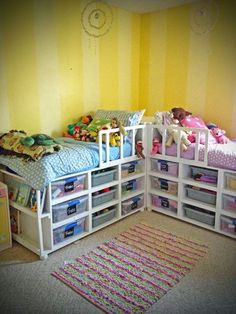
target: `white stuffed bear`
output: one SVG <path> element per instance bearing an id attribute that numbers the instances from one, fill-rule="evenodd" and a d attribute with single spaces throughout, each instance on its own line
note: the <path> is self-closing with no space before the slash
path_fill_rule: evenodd
<path id="1" fill-rule="evenodd" d="M 186 151 L 188 147 L 191 143 L 187 138 L 187 134 L 186 132 L 181 130 L 179 131 L 178 130 L 177 126 L 174 124 L 173 124 L 169 126 L 171 126 L 172 127 L 168 129 L 168 137 L 166 142 L 166 146 L 169 147 L 170 147 L 173 142 L 175 142 L 177 144 L 179 140 L 179 133 L 180 131 L 180 145 L 182 150 L 185 151 Z"/>

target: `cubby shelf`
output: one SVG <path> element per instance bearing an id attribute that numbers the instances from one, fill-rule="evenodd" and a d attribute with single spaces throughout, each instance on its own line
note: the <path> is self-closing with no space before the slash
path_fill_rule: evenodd
<path id="1" fill-rule="evenodd" d="M 59 178 L 49 184 L 45 190 L 45 196 L 42 202 L 40 194 L 37 190 L 37 204 L 39 204 L 39 210 L 33 212 L 30 207 L 20 205 L 15 201 L 10 201 L 10 206 L 16 211 L 17 215 L 18 224 L 16 233 L 13 233 L 13 238 L 27 248 L 39 255 L 41 259 L 47 258 L 49 254 L 98 230 L 107 226 L 136 212 L 144 209 L 145 205 L 145 195 L 146 161 L 133 156 L 124 162 L 117 162 L 117 164 L 101 169 L 96 168 L 83 173 Z M 131 180 L 143 180 L 140 188 L 123 195 L 122 192 L 122 184 Z M 26 184 L 22 178 L 5 170 L 1 171 L 3 180 L 9 184 L 15 180 L 20 184 Z M 128 199 L 136 198 L 142 195 L 142 203 L 133 204 L 124 216 L 122 210 L 123 206 Z M 99 202 L 95 201 L 94 195 L 99 195 L 102 193 Z M 110 198 L 105 197 L 107 192 L 111 193 L 113 191 Z"/>
<path id="2" fill-rule="evenodd" d="M 236 239 L 236 172 L 207 166 L 200 167 L 195 163 L 192 164 L 190 160 L 170 158 L 162 155 L 149 156 L 147 160 L 147 189 L 149 192 L 147 195 L 147 208 L 154 211 L 171 216 L 193 224 L 231 237 Z M 178 191 L 177 195 L 167 193 L 168 184 L 162 189 L 153 183 L 153 177 L 164 179 L 168 182 L 176 182 L 178 185 Z M 176 212 L 167 208 L 173 205 L 173 201 L 176 201 Z M 198 179 L 205 173 L 204 180 Z"/>

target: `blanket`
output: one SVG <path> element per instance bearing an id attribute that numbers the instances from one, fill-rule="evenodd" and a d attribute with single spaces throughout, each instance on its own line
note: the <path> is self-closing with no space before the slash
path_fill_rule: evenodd
<path id="1" fill-rule="evenodd" d="M 22 158 L 23 159 L 27 161 L 32 160 L 36 161 L 49 154 L 51 154 L 60 150 L 61 146 L 57 144 L 47 145 L 48 146 L 43 145 L 39 145 L 35 144 L 29 147 L 22 144 L 22 139 L 26 138 L 26 133 L 22 131 L 14 131 L 14 130 L 9 132 L 2 135 L 1 134 L 0 141 L 0 154 L 3 155 L 9 155 Z"/>

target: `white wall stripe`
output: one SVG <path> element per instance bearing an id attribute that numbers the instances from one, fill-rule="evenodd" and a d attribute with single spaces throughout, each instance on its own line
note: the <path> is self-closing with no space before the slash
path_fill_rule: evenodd
<path id="1" fill-rule="evenodd" d="M 199 35 L 192 32 L 190 33 L 189 54 L 188 71 L 186 95 L 186 102 L 188 109 L 193 111 L 200 116 L 204 116 L 204 112 L 206 108 L 206 97 L 208 77 L 208 69 L 209 47 L 209 35 Z"/>
<path id="2" fill-rule="evenodd" d="M 100 104 L 100 89 L 99 78 L 100 72 L 99 68 L 100 62 L 99 55 L 99 38 L 92 37 L 85 33 L 82 28 L 82 34 L 81 39 L 82 37 L 83 61 L 83 93 L 84 95 L 83 100 L 85 113 L 86 111 L 94 112 Z"/>
<path id="3" fill-rule="evenodd" d="M 160 111 L 164 109 L 165 93 L 165 67 L 166 45 L 166 16 L 163 12 L 162 14 L 154 13 L 151 18 L 150 33 L 150 52 L 149 61 L 150 59 L 149 66 L 149 103 L 151 107 L 154 111 Z"/>
<path id="4" fill-rule="evenodd" d="M 129 108 L 131 101 L 131 87 L 132 81 L 131 74 L 132 76 L 131 69 L 131 60 L 132 36 L 131 32 L 132 28 L 132 23 L 131 14 L 122 10 L 118 10 L 118 19 L 119 23 L 118 28 L 118 47 L 119 51 L 118 58 L 118 64 L 119 68 L 118 73 L 119 77 L 118 78 L 119 87 L 118 94 L 119 99 L 118 102 L 121 109 L 125 107 Z"/>
<path id="5" fill-rule="evenodd" d="M 61 128 L 60 96 L 59 87 L 59 68 L 58 55 L 56 41 L 57 40 L 54 16 L 52 12 L 52 1 L 43 0 L 39 1 L 35 0 L 34 3 L 35 25 L 36 45 L 36 53 L 37 63 L 39 99 L 40 110 L 39 114 L 40 118 L 41 131 L 43 129 L 43 133 L 50 134 L 53 136 L 62 135 L 57 133 Z"/>

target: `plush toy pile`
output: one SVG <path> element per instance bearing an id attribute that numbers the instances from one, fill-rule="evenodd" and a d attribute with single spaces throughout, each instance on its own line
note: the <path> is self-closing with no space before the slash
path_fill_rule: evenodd
<path id="1" fill-rule="evenodd" d="M 171 146 L 173 142 L 176 143 L 180 140 L 180 145 L 182 150 L 185 151 L 187 150 L 188 146 L 196 141 L 196 133 L 187 130 L 187 128 L 195 128 L 210 129 L 209 138 L 210 143 L 217 143 L 224 144 L 228 143 L 229 139 L 225 134 L 226 132 L 220 129 L 217 125 L 213 124 L 206 125 L 204 121 L 199 117 L 191 115 L 192 113 L 180 107 L 175 107 L 170 110 L 171 111 L 159 112 L 154 113 L 155 120 L 155 124 L 159 125 L 158 130 L 161 136 L 163 133 L 163 129 L 161 125 L 168 126 L 168 132 L 167 137 L 166 146 Z M 161 138 L 157 137 L 155 142 L 153 142 L 153 146 L 151 154 L 155 154 L 155 151 L 159 151 L 159 144 L 157 149 L 157 143 L 161 142 Z M 205 136 L 201 134 L 200 139 L 200 144 L 205 144 Z M 182 129 L 177 127 L 185 127 Z"/>
<path id="2" fill-rule="evenodd" d="M 118 128 L 120 132 L 115 132 L 110 134 L 109 139 L 110 146 L 120 146 L 121 134 L 124 136 L 126 135 L 125 129 L 116 117 L 109 119 L 104 118 L 93 120 L 89 114 L 88 116 L 82 116 L 77 123 L 69 124 L 67 128 L 67 131 L 63 133 L 63 137 L 70 137 L 80 141 L 98 142 L 98 134 L 100 130 L 114 129 Z M 102 140 L 105 142 L 105 135 Z"/>

